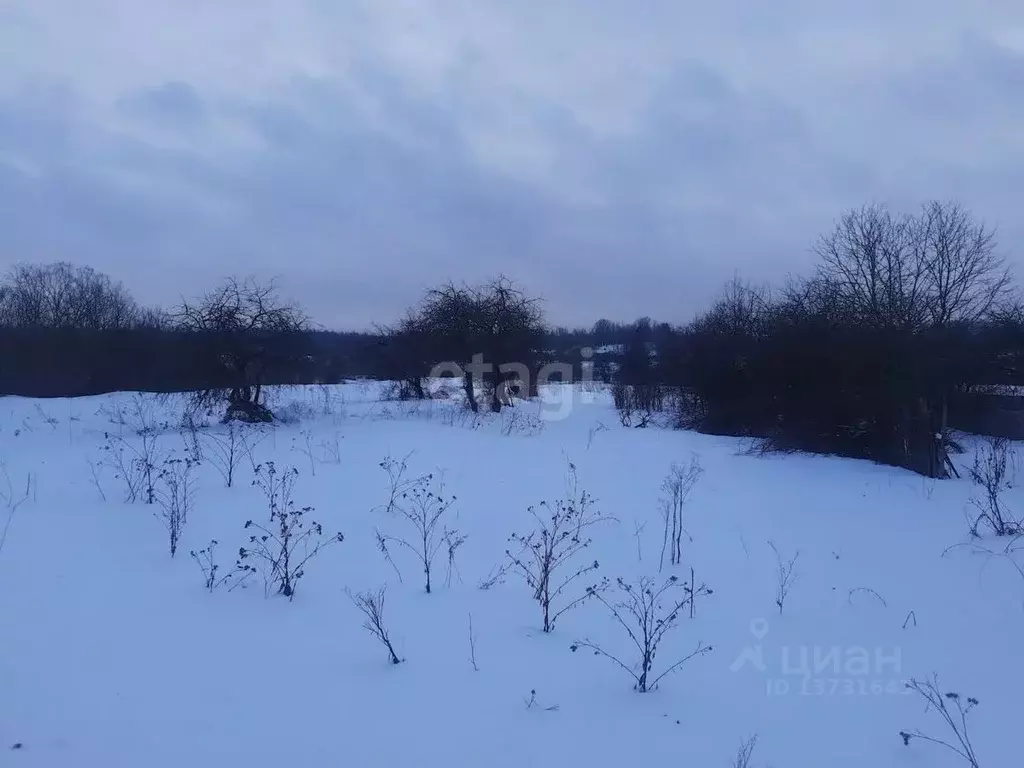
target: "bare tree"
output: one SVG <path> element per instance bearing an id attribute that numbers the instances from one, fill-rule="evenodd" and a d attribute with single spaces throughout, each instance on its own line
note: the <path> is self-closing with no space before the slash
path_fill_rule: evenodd
<path id="1" fill-rule="evenodd" d="M 701 322 L 713 324 L 720 333 L 729 334 L 756 334 L 760 333 L 771 307 L 772 297 L 768 286 L 751 284 L 737 276 L 727 283 L 713 307 Z"/>
<path id="2" fill-rule="evenodd" d="M 872 205 L 849 211 L 841 218 L 832 232 L 819 240 L 816 250 L 822 261 L 820 278 L 836 286 L 844 311 L 859 323 L 877 327 L 919 328 L 927 319 L 927 277 L 921 244 L 915 237 L 917 228 L 912 217 L 894 215 L 884 205 Z"/>
<path id="3" fill-rule="evenodd" d="M 417 311 L 417 322 L 422 334 L 436 341 L 437 347 L 432 357 L 437 357 L 437 362 L 451 362 L 464 367 L 470 361 L 473 355 L 479 352 L 476 341 L 480 333 L 478 308 L 472 290 L 450 283 L 442 287 L 429 291 Z M 471 371 L 463 371 L 463 385 L 468 405 L 475 413 L 479 408 L 476 398 L 474 378 Z"/>
<path id="4" fill-rule="evenodd" d="M 282 301 L 274 282 L 263 284 L 251 279 L 243 281 L 231 277 L 220 287 L 208 293 L 196 302 L 183 301 L 174 316 L 179 328 L 202 335 L 209 341 L 209 352 L 230 385 L 222 389 L 210 389 L 197 393 L 196 398 L 203 403 L 225 399 L 229 405 L 224 420 L 268 421 L 273 417 L 260 398 L 269 366 L 283 358 L 293 360 L 302 354 L 301 341 L 310 324 L 305 313 L 295 305 Z"/>
<path id="5" fill-rule="evenodd" d="M 397 341 L 415 339 L 416 345 L 412 357 L 430 364 L 453 363 L 461 369 L 467 404 L 474 412 L 480 410 L 475 391 L 478 384 L 484 387 L 491 410 L 502 409 L 501 386 L 509 376 L 534 381 L 528 374 L 536 364 L 545 330 L 539 299 L 528 296 L 506 277 L 500 276 L 478 287 L 450 283 L 429 291 L 422 302 L 400 325 Z"/>
<path id="6" fill-rule="evenodd" d="M 995 232 L 973 219 L 972 215 L 959 204 L 931 201 L 925 205 L 918 220 L 917 240 L 923 252 L 924 269 L 928 284 L 930 319 L 934 325 L 943 326 L 961 322 L 972 323 L 984 318 L 1007 297 L 1011 282 L 1009 269 L 996 249 Z"/>
<path id="7" fill-rule="evenodd" d="M 65 261 L 49 264 L 17 264 L 7 275 L 0 296 L 0 323 L 11 327 L 30 328 L 67 328 L 101 330 L 128 328 L 135 324 L 143 313 L 121 284 L 113 282 L 109 277 L 88 267 L 71 265 Z"/>
<path id="8" fill-rule="evenodd" d="M 380 337 L 379 343 L 382 348 L 382 361 L 385 375 L 397 383 L 399 400 L 423 399 L 427 397 L 424 380 L 432 364 L 439 361 L 432 360 L 431 339 L 428 329 L 421 316 L 415 310 L 410 310 L 393 326 L 377 326 L 377 332 Z"/>
<path id="9" fill-rule="evenodd" d="M 919 215 L 894 215 L 884 205 L 872 205 L 846 212 L 831 233 L 820 239 L 815 250 L 821 258 L 820 279 L 835 286 L 844 312 L 858 323 L 874 327 L 918 330 L 928 325 L 941 327 L 957 323 L 973 323 L 989 315 L 1008 295 L 1011 274 L 996 250 L 994 231 L 975 221 L 969 212 L 956 203 L 926 202 Z"/>
<path id="10" fill-rule="evenodd" d="M 13 318 L 13 308 L 11 299 L 12 291 L 12 287 L 0 281 L 0 328 L 6 328 L 14 325 Z"/>
<path id="11" fill-rule="evenodd" d="M 502 406 L 499 390 L 507 378 L 503 368 L 507 366 L 528 369 L 534 366 L 545 332 L 545 327 L 539 299 L 529 297 L 505 276 L 498 276 L 478 291 L 478 302 L 480 306 L 482 333 L 482 350 L 485 361 L 493 363 L 494 371 L 485 376 L 491 400 L 491 410 L 499 411 Z M 514 377 L 532 380 L 529 370 L 516 370 L 508 372 Z"/>

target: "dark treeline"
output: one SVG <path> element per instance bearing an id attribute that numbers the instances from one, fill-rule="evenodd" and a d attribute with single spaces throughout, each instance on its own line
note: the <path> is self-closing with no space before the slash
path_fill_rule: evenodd
<path id="1" fill-rule="evenodd" d="M 140 307 L 120 284 L 92 270 L 63 264 L 17 266 L 0 282 L 0 393 L 33 396 L 70 396 L 120 390 L 194 392 L 197 403 L 226 402 L 229 418 L 270 419 L 261 401 L 262 387 L 272 384 L 333 383 L 355 375 L 395 381 L 398 398 L 429 397 L 424 379 L 432 372 L 459 376 L 470 409 L 501 409 L 503 389 L 537 385 L 536 371 L 551 362 L 569 363 L 576 379 L 589 361 L 594 378 L 610 382 L 624 423 L 646 425 L 654 414 L 668 414 L 677 426 L 756 439 L 767 450 L 804 450 L 867 458 L 942 478 L 952 470 L 950 428 L 999 434 L 1003 423 L 976 393 L 987 385 L 1024 385 L 1024 310 L 992 232 L 958 205 L 932 202 L 913 215 L 898 215 L 879 205 L 850 211 L 817 244 L 819 263 L 815 272 L 773 290 L 733 280 L 709 309 L 684 326 L 643 319 L 627 324 L 601 320 L 588 329 L 548 328 L 539 302 L 502 277 L 478 286 L 448 284 L 432 290 L 392 326 L 361 334 L 318 330 L 298 307 L 282 301 L 273 286 L 231 279 L 196 300 L 163 312 Z"/>
<path id="2" fill-rule="evenodd" d="M 201 335 L 168 328 L 76 329 L 0 328 L 0 395 L 19 395 L 33 397 L 69 397 L 119 391 L 137 391 L 162 393 L 231 388 L 235 378 L 209 351 L 212 344 Z M 374 334 L 312 330 L 299 339 L 282 334 L 263 338 L 269 357 L 262 379 L 263 385 L 282 384 L 337 383 L 346 377 L 367 376 L 380 378 L 383 368 L 378 351 L 379 337 Z M 293 354 L 297 344 L 309 353 L 296 360 Z M 275 346 L 282 350 L 274 355 Z"/>
<path id="3" fill-rule="evenodd" d="M 1024 343 L 1024 316 L 1004 260 L 999 256 L 992 232 L 957 205 L 929 203 L 916 215 L 898 216 L 878 205 L 849 212 L 817 245 L 818 271 L 775 292 L 736 280 L 729 284 L 714 306 L 687 326 L 675 330 L 652 359 L 639 348 L 651 331 L 637 328 L 637 339 L 624 355 L 617 400 L 640 410 L 670 403 L 678 424 L 712 433 L 755 437 L 769 450 L 804 450 L 867 458 L 942 478 L 954 469 L 949 459 L 951 426 L 984 429 L 971 393 L 990 385 L 1024 385 L 1021 366 Z"/>
<path id="4" fill-rule="evenodd" d="M 88 395 L 114 391 L 198 392 L 209 398 L 235 389 L 236 398 L 257 398 L 256 385 L 335 382 L 347 376 L 374 373 L 379 361 L 379 338 L 376 334 L 328 332 L 312 328 L 297 309 L 280 303 L 272 287 L 229 280 L 194 304 L 185 303 L 169 312 L 140 307 L 120 284 L 88 268 L 59 263 L 18 265 L 0 282 L 0 394 L 47 397 Z"/>

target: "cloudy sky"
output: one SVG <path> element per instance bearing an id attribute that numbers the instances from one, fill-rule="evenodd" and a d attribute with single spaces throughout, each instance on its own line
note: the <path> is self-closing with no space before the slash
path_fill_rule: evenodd
<path id="1" fill-rule="evenodd" d="M 279 276 L 286 292 L 328 327 L 359 327 L 390 320 L 432 285 L 449 279 L 477 281 L 502 271 L 545 298 L 549 320 L 587 325 L 599 317 L 687 321 L 733 274 L 770 282 L 810 269 L 812 241 L 846 208 L 872 201 L 912 209 L 928 198 L 957 199 L 997 229 L 1004 254 L 1024 273 L 1024 2 L 1013 0 L 438 0 L 0 0 L 0 269 L 16 261 L 69 261 L 89 264 L 123 281 L 141 301 L 166 305 L 207 288 L 225 275 Z"/>

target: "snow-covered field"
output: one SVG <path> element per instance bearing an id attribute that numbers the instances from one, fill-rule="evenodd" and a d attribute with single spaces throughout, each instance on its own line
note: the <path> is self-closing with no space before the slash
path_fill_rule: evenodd
<path id="1" fill-rule="evenodd" d="M 148 768 L 375 766 L 512 767 L 731 766 L 741 741 L 759 736 L 749 766 L 856 768 L 968 765 L 951 750 L 917 739 L 904 747 L 901 729 L 953 741 L 956 735 L 903 682 L 937 673 L 942 688 L 980 701 L 966 721 L 981 767 L 1024 766 L 1019 725 L 1024 676 L 1024 582 L 1010 561 L 947 548 L 966 539 L 965 511 L 974 488 L 968 479 L 934 482 L 901 470 L 830 457 L 744 455 L 741 441 L 677 431 L 622 428 L 607 396 L 565 386 L 547 390 L 546 399 L 471 422 L 442 400 L 417 405 L 381 402 L 377 384 L 274 390 L 271 404 L 291 420 L 250 439 L 253 461 L 298 470 L 292 498 L 329 535 L 345 535 L 308 562 L 293 599 L 265 594 L 261 576 L 208 592 L 191 553 L 215 539 L 223 576 L 254 531 L 244 523 L 269 524 L 267 504 L 245 455 L 230 489 L 209 457 L 196 470 L 195 499 L 173 560 L 157 504 L 129 503 L 103 446 L 141 446 L 140 421 L 166 422 L 151 439 L 158 452 L 186 457 L 190 433 L 179 429 L 183 401 L 124 394 L 66 400 L 0 399 L 0 503 L 0 530 L 10 520 L 0 557 L 0 762 L 5 766 Z M 545 635 L 533 591 L 513 569 L 486 590 L 480 585 L 506 563 L 511 534 L 531 531 L 530 505 L 565 498 L 568 461 L 601 514 L 616 518 L 588 529 L 593 542 L 562 574 L 597 559 L 600 568 L 571 583 L 564 594 L 571 601 L 603 577 L 690 581 L 691 569 L 712 591 L 684 609 L 654 658 L 654 675 L 703 644 L 713 646 L 640 695 L 626 669 L 573 643 L 588 640 L 632 666 L 639 658 L 625 630 L 598 599 L 584 600 Z M 429 595 L 413 552 L 391 541 L 386 558 L 376 536 L 411 537 L 409 524 L 390 512 L 385 458 L 407 459 L 409 476 L 431 473 L 455 499 L 443 523 L 466 537 L 450 570 L 446 543 L 438 551 Z M 683 565 L 658 572 L 662 546 L 661 484 L 673 464 L 688 465 L 695 453 L 704 471 L 685 505 Z M 402 663 L 393 666 L 348 595 L 387 586 L 384 621 Z M 776 603 L 778 561 L 770 540 L 796 573 L 781 613 Z M 224 426 L 197 429 L 207 455 Z M 1020 490 L 1012 489 L 1006 500 L 1020 510 Z"/>

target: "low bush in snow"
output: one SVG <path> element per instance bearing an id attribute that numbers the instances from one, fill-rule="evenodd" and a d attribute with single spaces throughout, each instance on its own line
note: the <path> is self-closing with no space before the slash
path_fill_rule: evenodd
<path id="1" fill-rule="evenodd" d="M 663 639 L 676 628 L 686 608 L 692 609 L 696 597 L 713 593 L 703 584 L 695 588 L 680 581 L 672 575 L 660 587 L 650 578 L 641 578 L 634 584 L 619 578 L 616 583 L 620 599 L 614 602 L 605 597 L 601 584 L 588 588 L 588 593 L 604 605 L 627 635 L 635 649 L 636 660 L 634 664 L 606 650 L 604 646 L 585 639 L 576 641 L 571 647 L 572 651 L 586 649 L 613 662 L 633 678 L 637 692 L 644 693 L 655 688 L 663 678 L 696 656 L 707 654 L 712 650 L 711 646 L 698 642 L 694 651 L 670 664 L 656 675 L 654 671 L 654 662 Z"/>
<path id="2" fill-rule="evenodd" d="M 982 526 L 997 536 L 1018 535 L 1024 532 L 1024 523 L 1013 516 L 1004 500 L 1004 493 L 1013 487 L 1015 457 L 1009 440 L 1000 437 L 988 438 L 985 448 L 976 451 L 973 464 L 969 471 L 971 479 L 983 492 L 970 500 L 978 514 L 972 519 L 970 529 L 972 536 L 979 537 Z"/>
<path id="3" fill-rule="evenodd" d="M 198 464 L 190 458 L 167 458 L 156 477 L 153 496 L 158 507 L 157 515 L 166 526 L 169 536 L 169 545 L 171 557 L 175 556 L 182 532 L 194 503 L 196 483 L 193 471 Z"/>
<path id="4" fill-rule="evenodd" d="M 275 592 L 292 600 L 299 581 L 304 577 L 306 564 L 327 546 L 344 541 L 343 534 L 339 532 L 325 538 L 321 523 L 306 519 L 313 507 L 297 508 L 290 495 L 299 470 L 291 468 L 279 476 L 273 461 L 257 467 L 257 478 L 252 483 L 264 491 L 270 513 L 270 523 L 266 526 L 249 519 L 244 527 L 251 532 L 248 542 L 249 546 L 240 548 L 239 561 L 256 569 L 263 575 L 266 595 Z"/>
<path id="5" fill-rule="evenodd" d="M 567 611 L 577 606 L 593 594 L 590 589 L 574 597 L 566 594 L 567 589 L 582 576 L 597 569 L 600 564 L 595 560 L 578 564 L 580 554 L 592 543 L 588 530 L 599 523 L 613 520 L 597 511 L 594 499 L 586 490 L 579 490 L 575 465 L 569 462 L 568 481 L 570 492 L 567 498 L 551 503 L 545 501 L 527 509 L 535 523 L 535 528 L 527 533 L 513 533 L 508 540 L 515 545 L 515 550 L 507 549 L 506 554 L 514 571 L 518 573 L 533 591 L 533 596 L 541 608 L 543 633 L 551 633 L 558 618 Z"/>
<path id="6" fill-rule="evenodd" d="M 223 575 L 219 575 L 220 566 L 216 561 L 215 551 L 218 544 L 217 540 L 213 540 L 203 549 L 190 551 L 190 555 L 200 568 L 203 575 L 205 589 L 211 593 L 220 587 L 233 582 L 228 591 L 244 584 L 245 580 L 255 572 L 254 567 L 237 560 L 233 569 Z"/>
<path id="7" fill-rule="evenodd" d="M 365 617 L 363 627 L 385 647 L 391 664 L 396 665 L 404 661 L 397 654 L 385 625 L 384 614 L 385 586 L 374 592 L 365 592 L 357 594 L 348 593 L 350 598 Z"/>
<path id="8" fill-rule="evenodd" d="M 388 474 L 390 486 L 389 499 L 385 512 L 403 522 L 408 533 L 397 535 L 376 532 L 378 547 L 401 578 L 401 574 L 391 555 L 389 544 L 393 544 L 412 553 L 424 573 L 425 592 L 432 593 L 434 564 L 439 552 L 447 553 L 448 583 L 455 566 L 456 553 L 466 539 L 459 531 L 446 525 L 447 514 L 456 501 L 456 496 L 444 496 L 442 482 L 435 487 L 433 473 L 411 478 L 407 477 L 407 460 L 397 461 L 389 457 L 378 465 Z"/>
<path id="9" fill-rule="evenodd" d="M 926 741 L 943 747 L 955 753 L 973 768 L 980 768 L 968 731 L 967 716 L 979 704 L 978 700 L 972 697 L 963 697 L 955 692 L 941 692 L 936 674 L 930 680 L 922 681 L 913 679 L 906 684 L 907 689 L 915 693 L 927 703 L 927 710 L 937 714 L 953 737 L 948 740 L 927 735 L 919 730 L 899 732 L 905 746 L 909 746 L 912 740 Z"/>
<path id="10" fill-rule="evenodd" d="M 32 492 L 34 479 L 32 473 L 27 476 L 23 492 L 17 490 L 5 465 L 0 461 L 0 474 L 2 481 L 0 485 L 0 510 L 6 513 L 2 532 L 0 532 L 0 553 L 2 551 L 7 539 L 11 524 L 17 511 L 29 498 Z"/>
<path id="11" fill-rule="evenodd" d="M 659 384 L 628 384 L 620 381 L 612 385 L 611 389 L 614 404 L 618 412 L 621 424 L 627 427 L 643 428 L 653 424 L 656 417 L 665 410 L 667 392 L 665 387 Z"/>
<path id="12" fill-rule="evenodd" d="M 682 538 L 685 531 L 683 516 L 684 508 L 688 497 L 698 481 L 703 471 L 697 456 L 693 456 L 687 466 L 673 464 L 669 474 L 662 483 L 662 493 L 663 541 L 658 571 L 664 569 L 666 549 L 668 552 L 670 565 L 675 566 L 681 564 L 682 554 L 681 550 Z"/>

